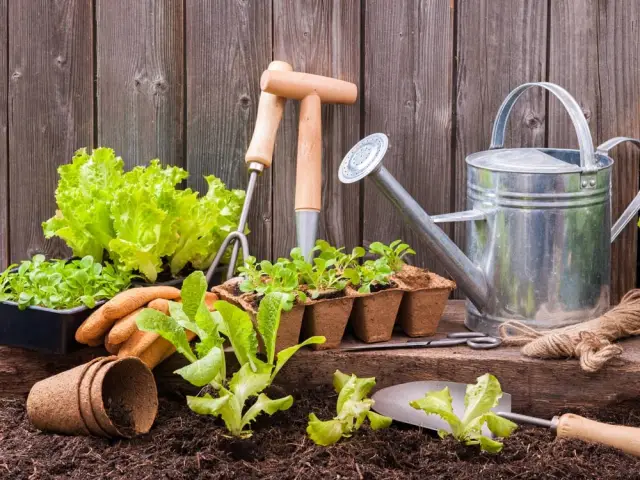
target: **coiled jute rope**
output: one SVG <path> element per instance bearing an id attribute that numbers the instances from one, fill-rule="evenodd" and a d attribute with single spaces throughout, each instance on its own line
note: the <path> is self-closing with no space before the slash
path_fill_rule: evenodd
<path id="1" fill-rule="evenodd" d="M 613 342 L 619 339 L 640 334 L 640 289 L 635 289 L 630 291 L 624 296 L 619 304 L 598 318 L 579 324 L 559 329 L 546 331 L 538 331 L 518 321 L 508 321 L 501 325 L 499 330 L 504 345 L 522 346 L 521 353 L 526 356 L 545 359 L 560 358 L 579 358 L 582 370 L 589 372 L 595 372 L 602 368 L 606 363 L 622 354 L 623 348 Z"/>

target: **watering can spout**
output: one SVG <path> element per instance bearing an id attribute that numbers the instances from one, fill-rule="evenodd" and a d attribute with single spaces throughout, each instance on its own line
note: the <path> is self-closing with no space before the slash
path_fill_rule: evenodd
<path id="1" fill-rule="evenodd" d="M 394 177 L 382 166 L 381 162 L 388 145 L 387 137 L 383 134 L 373 134 L 362 140 L 351 149 L 341 164 L 339 174 L 342 183 L 353 183 L 368 176 L 399 211 L 414 230 L 418 233 L 455 281 L 479 311 L 483 310 L 488 301 L 488 284 L 483 272 L 462 251 L 432 219 Z"/>

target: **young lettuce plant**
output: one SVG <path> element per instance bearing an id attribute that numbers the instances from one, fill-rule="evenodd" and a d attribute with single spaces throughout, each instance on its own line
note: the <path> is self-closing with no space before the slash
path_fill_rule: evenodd
<path id="1" fill-rule="evenodd" d="M 291 252 L 292 261 L 298 273 L 300 283 L 307 284 L 312 299 L 317 299 L 322 293 L 344 290 L 349 280 L 349 273 L 345 274 L 336 268 L 339 259 L 343 254 L 336 248 L 334 252 L 325 251 L 319 256 L 313 259 L 313 263 L 307 262 L 303 256 L 299 248 L 294 248 Z M 314 252 L 318 251 L 322 248 L 318 245 L 314 248 Z"/>
<path id="2" fill-rule="evenodd" d="M 287 306 L 287 296 L 280 293 L 270 293 L 261 301 L 257 317 L 257 327 L 265 345 L 266 361 L 258 358 L 258 341 L 251 319 L 246 312 L 224 301 L 215 302 L 215 312 L 209 312 L 204 302 L 207 285 L 203 272 L 197 271 L 185 279 L 181 292 L 182 303 L 170 302 L 170 316 L 147 308 L 138 315 L 137 323 L 140 330 L 156 332 L 172 344 L 191 363 L 175 372 L 195 386 L 202 387 L 209 385 L 215 393 L 215 397 L 206 392 L 203 396 L 187 396 L 187 404 L 195 413 L 222 417 L 230 434 L 237 437 L 246 438 L 252 435 L 250 424 L 262 413 L 273 414 L 278 411 L 290 408 L 294 399 L 290 396 L 271 400 L 263 391 L 268 387 L 285 364 L 304 345 L 324 343 L 325 337 L 312 337 L 300 344 L 275 352 L 276 338 L 282 309 Z M 227 368 L 223 347 L 223 335 L 229 339 L 240 367 L 231 377 L 227 379 Z M 193 331 L 200 339 L 193 349 L 188 342 L 185 330 Z M 245 409 L 247 401 L 257 396 L 256 400 L 249 408 Z"/>
<path id="3" fill-rule="evenodd" d="M 402 242 L 401 240 L 395 240 L 388 245 L 388 246 L 380 242 L 375 242 L 371 243 L 369 249 L 370 253 L 375 254 L 385 259 L 389 267 L 395 272 L 397 272 L 401 270 L 405 263 L 404 258 L 408 255 L 415 255 L 416 252 L 407 244 Z"/>
<path id="4" fill-rule="evenodd" d="M 481 450 L 491 453 L 499 453 L 504 445 L 496 440 L 482 435 L 482 428 L 486 424 L 489 430 L 497 437 L 507 438 L 517 428 L 516 424 L 495 414 L 491 409 L 495 407 L 502 396 L 502 392 L 500 384 L 496 377 L 487 373 L 478 378 L 476 384 L 467 386 L 465 398 L 465 411 L 463 417 L 459 418 L 453 411 L 452 400 L 448 387 L 440 391 L 428 393 L 422 398 L 409 403 L 413 408 L 422 410 L 427 414 L 436 414 L 449 424 L 455 438 L 467 445 L 480 445 Z M 445 431 L 440 429 L 439 434 L 442 438 L 449 434 Z"/>
<path id="5" fill-rule="evenodd" d="M 239 287 L 242 292 L 249 293 L 256 293 L 261 296 L 271 293 L 282 293 L 287 295 L 290 304 L 296 300 L 301 303 L 305 303 L 307 296 L 299 289 L 299 276 L 295 267 L 289 259 L 280 258 L 275 264 L 265 260 L 257 264 L 255 257 L 249 257 L 243 266 L 238 269 L 240 273 L 244 278 Z"/>
<path id="6" fill-rule="evenodd" d="M 337 416 L 327 421 L 320 421 L 313 412 L 309 416 L 309 423 L 306 431 L 311 439 L 318 445 L 327 446 L 335 444 L 343 437 L 349 437 L 362 426 L 365 418 L 369 420 L 371 429 L 376 430 L 388 427 L 393 419 L 371 411 L 374 401 L 366 397 L 375 384 L 375 378 L 359 378 L 354 375 L 347 375 L 338 370 L 334 374 L 333 383 L 335 390 L 339 394 L 337 402 Z"/>
<path id="7" fill-rule="evenodd" d="M 384 286 L 389 285 L 391 275 L 393 274 L 393 270 L 388 264 L 386 258 L 379 258 L 375 260 L 368 260 L 356 269 L 356 273 L 351 280 L 352 285 L 358 286 L 358 293 L 370 293 L 373 286 Z"/>

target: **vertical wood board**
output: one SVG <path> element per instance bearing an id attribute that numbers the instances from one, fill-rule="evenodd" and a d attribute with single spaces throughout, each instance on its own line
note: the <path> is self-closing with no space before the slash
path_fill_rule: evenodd
<path id="1" fill-rule="evenodd" d="M 57 166 L 69 161 L 77 148 L 92 145 L 93 123 L 93 41 L 92 2 L 85 0 L 48 1 L 44 0 L 21 0 L 9 4 L 9 191 L 11 256 L 13 261 L 20 260 L 39 252 L 54 256 L 67 255 L 67 250 L 60 241 L 44 241 L 40 223 L 55 214 L 54 192 L 57 184 Z"/>
<path id="2" fill-rule="evenodd" d="M 112 147 L 125 161 L 127 167 L 148 163 L 152 158 L 160 158 L 163 163 L 184 165 L 183 121 L 184 63 L 183 0 L 140 0 L 133 2 L 125 0 L 96 0 L 97 84 L 97 109 L 98 145 Z"/>
<path id="3" fill-rule="evenodd" d="M 206 183 L 202 176 L 212 174 L 220 177 L 231 188 L 246 189 L 247 177 L 244 156 L 253 132 L 260 90 L 259 83 L 261 73 L 271 61 L 271 22 L 272 14 L 270 2 L 223 2 L 207 0 L 186 2 L 186 17 L 185 32 L 187 96 L 186 100 L 187 150 L 186 164 L 191 175 L 189 185 L 204 194 Z M 250 211 L 249 224 L 251 231 L 249 240 L 251 254 L 260 259 L 271 257 L 272 208 L 271 181 L 271 170 L 267 169 L 259 178 Z"/>
<path id="4" fill-rule="evenodd" d="M 351 248 L 360 243 L 360 232 L 359 187 L 355 185 L 342 185 L 338 179 L 338 168 L 343 156 L 359 140 L 361 91 L 359 83 L 360 77 L 360 0 L 295 1 L 291 0 L 274 0 L 274 59 L 286 61 L 292 65 L 294 70 L 332 77 L 351 82 L 359 85 L 359 98 L 354 105 L 323 105 L 322 110 L 322 208 L 318 238 L 323 238 L 335 245 Z M 294 203 L 299 112 L 299 101 L 289 99 L 278 135 L 274 164 L 274 220 L 273 241 L 274 257 L 288 255 L 291 248 L 296 245 L 296 236 Z"/>
<path id="5" fill-rule="evenodd" d="M 598 82 L 600 98 L 600 126 L 598 144 L 616 136 L 640 138 L 640 6 L 636 0 L 605 0 L 599 2 L 598 19 Z M 640 171 L 640 149 L 630 144 L 626 144 L 609 152 L 615 161 L 613 169 L 612 190 L 612 221 L 614 222 L 628 205 L 638 191 Z M 636 287 L 638 227 L 634 218 L 612 246 L 612 304 L 616 303 L 629 290 Z"/>
<path id="6" fill-rule="evenodd" d="M 389 148 L 384 161 L 385 166 L 430 215 L 450 212 L 452 193 L 451 132 L 452 124 L 453 20 L 452 4 L 449 0 L 426 1 L 399 0 L 391 10 L 386 1 L 368 0 L 366 4 L 364 33 L 365 103 L 365 134 L 383 131 L 389 138 Z M 365 178 L 363 214 L 363 237 L 365 245 L 374 241 L 389 242 L 399 237 L 411 244 L 418 253 L 415 260 L 417 264 L 442 272 L 437 260 L 425 247 L 420 237 L 413 233 L 395 208 L 369 180 Z"/>
<path id="7" fill-rule="evenodd" d="M 9 209 L 8 202 L 8 123 L 8 93 L 7 89 L 8 69 L 8 29 L 6 28 L 8 24 L 8 0 L 0 0 L 0 111 L 0 269 L 4 269 L 8 265 L 9 257 L 8 218 Z"/>

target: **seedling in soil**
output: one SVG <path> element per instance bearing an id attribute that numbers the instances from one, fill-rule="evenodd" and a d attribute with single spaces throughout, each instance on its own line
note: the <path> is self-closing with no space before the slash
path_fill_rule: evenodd
<path id="1" fill-rule="evenodd" d="M 427 393 L 423 398 L 410 402 L 411 407 L 422 410 L 427 414 L 436 414 L 450 425 L 454 438 L 467 445 L 480 445 L 481 450 L 491 453 L 499 453 L 504 445 L 498 441 L 482 435 L 481 430 L 485 424 L 496 437 L 508 437 L 518 428 L 516 424 L 493 413 L 491 409 L 495 407 L 502 396 L 502 392 L 500 384 L 496 377 L 487 373 L 478 378 L 476 384 L 467 386 L 465 398 L 465 410 L 462 420 L 453 413 L 452 398 L 447 387 L 440 391 Z M 449 433 L 441 429 L 438 434 L 443 438 Z"/>
<path id="2" fill-rule="evenodd" d="M 415 255 L 416 252 L 407 244 L 402 242 L 401 240 L 395 240 L 388 245 L 388 246 L 380 242 L 375 242 L 371 243 L 369 249 L 370 253 L 376 254 L 385 259 L 389 267 L 395 272 L 399 272 L 405 264 L 404 258 L 408 255 Z"/>
<path id="3" fill-rule="evenodd" d="M 382 287 L 390 285 L 390 276 L 394 273 L 392 269 L 388 264 L 386 258 L 381 258 L 374 260 L 368 260 L 355 270 L 356 274 L 352 277 L 351 281 L 352 285 L 357 286 L 359 293 L 367 294 L 372 292 L 372 288 L 378 287 Z"/>
<path id="4" fill-rule="evenodd" d="M 263 392 L 272 382 L 285 363 L 304 345 L 324 343 L 325 337 L 311 337 L 304 342 L 275 353 L 276 339 L 282 310 L 290 307 L 287 296 L 280 293 L 268 293 L 261 302 L 257 317 L 257 326 L 265 345 L 266 361 L 258 359 L 258 342 L 252 321 L 246 312 L 225 301 L 219 301 L 214 304 L 216 312 L 209 312 L 204 301 L 207 288 L 207 282 L 202 272 L 198 270 L 185 279 L 181 292 L 182 303 L 170 302 L 170 316 L 151 309 L 144 309 L 138 316 L 137 323 L 140 330 L 156 332 L 172 344 L 191 363 L 175 372 L 196 387 L 207 386 L 215 392 L 215 397 L 208 393 L 198 396 L 187 396 L 187 404 L 195 413 L 222 417 L 230 434 L 235 437 L 246 438 L 252 435 L 250 424 L 262 413 L 273 414 L 278 411 L 290 409 L 294 399 L 290 396 L 272 400 Z M 239 370 L 228 379 L 222 334 L 228 338 L 240 366 Z M 199 341 L 192 350 L 184 330 L 190 330 L 199 337 Z M 245 411 L 246 401 L 256 396 L 255 402 Z"/>
<path id="5" fill-rule="evenodd" d="M 300 282 L 307 285 L 312 298 L 316 299 L 321 295 L 327 293 L 344 291 L 349 280 L 350 272 L 355 269 L 347 269 L 347 271 L 342 271 L 336 267 L 345 261 L 343 260 L 344 254 L 338 249 L 332 248 L 323 250 L 323 243 L 327 245 L 326 242 L 318 241 L 313 251 L 320 252 L 319 256 L 313 259 L 313 264 L 306 261 L 299 248 L 294 248 L 291 252 L 291 258 L 300 278 Z"/>
<path id="6" fill-rule="evenodd" d="M 374 431 L 390 426 L 392 419 L 371 411 L 374 401 L 366 397 L 375 384 L 375 378 L 359 378 L 354 375 L 347 375 L 338 370 L 334 374 L 333 383 L 335 390 L 339 394 L 337 402 L 337 416 L 331 420 L 325 421 L 319 420 L 314 413 L 310 413 L 307 431 L 310 438 L 318 445 L 327 446 L 335 444 L 343 437 L 349 437 L 363 425 L 365 418 L 369 420 L 370 426 Z"/>
<path id="7" fill-rule="evenodd" d="M 295 266 L 290 260 L 281 258 L 275 263 L 264 261 L 257 263 L 255 257 L 249 257 L 243 266 L 238 269 L 244 279 L 239 286 L 241 291 L 247 293 L 255 293 L 262 297 L 270 293 L 279 293 L 286 294 L 291 304 L 296 299 L 301 303 L 306 302 L 306 294 L 299 289 L 299 276 Z"/>
<path id="8" fill-rule="evenodd" d="M 43 255 L 36 255 L 29 261 L 24 261 L 19 265 L 10 265 L 0 276 L 0 301 L 9 301 L 16 302 L 20 311 L 33 305 L 58 310 L 74 308 L 83 305 L 92 309 L 98 301 L 110 298 L 127 288 L 135 275 L 119 270 L 112 264 L 101 265 L 90 256 L 75 260 L 46 260 Z"/>

